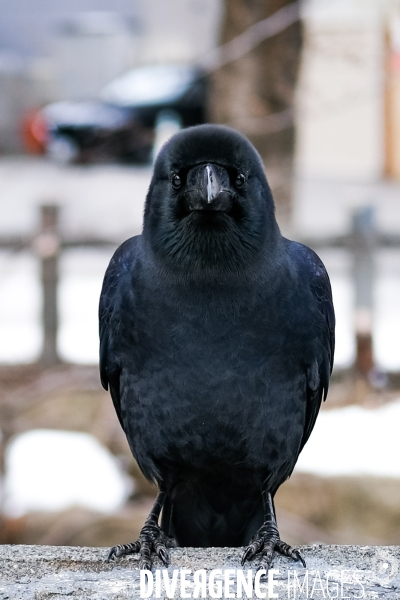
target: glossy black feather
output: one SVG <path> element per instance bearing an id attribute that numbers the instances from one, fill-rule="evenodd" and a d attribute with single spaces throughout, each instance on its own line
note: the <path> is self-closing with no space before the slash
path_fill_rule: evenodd
<path id="1" fill-rule="evenodd" d="M 118 338 L 123 322 L 123 317 L 119 303 L 121 286 L 126 285 L 126 281 L 129 277 L 130 260 L 134 257 L 135 238 L 130 238 L 119 247 L 112 258 L 105 274 L 99 306 L 100 365 L 100 379 L 105 390 L 109 389 L 117 415 L 122 427 L 124 427 L 121 414 L 120 399 L 120 360 L 118 354 Z"/>
<path id="2" fill-rule="evenodd" d="M 304 275 L 309 284 L 311 292 L 316 301 L 319 310 L 326 320 L 322 325 L 321 338 L 321 348 L 320 359 L 317 364 L 317 373 L 309 372 L 307 400 L 306 422 L 300 450 L 303 448 L 309 437 L 315 424 L 322 400 L 326 399 L 329 387 L 329 380 L 333 366 L 335 343 L 335 319 L 330 282 L 325 267 L 315 252 L 303 245 L 292 243 L 297 259 L 304 263 Z"/>
<path id="3" fill-rule="evenodd" d="M 156 482 L 168 494 L 162 528 L 184 545 L 244 545 L 262 523 L 263 515 L 261 492 L 265 489 L 273 495 L 292 470 L 314 426 L 322 399 L 326 397 L 334 352 L 334 315 L 329 279 L 321 260 L 309 248 L 283 238 L 276 223 L 272 198 L 258 154 L 246 139 L 229 129 L 215 126 L 199 126 L 179 133 L 164 147 L 157 160 L 146 203 L 143 234 L 124 243 L 114 254 L 105 276 L 100 303 L 100 369 L 103 386 L 110 389 L 116 411 L 138 464 L 146 477 Z M 214 171 L 226 173 L 232 201 L 227 212 L 187 211 L 184 203 L 185 183 L 188 171 L 208 162 L 219 166 Z M 175 190 L 170 181 L 177 172 L 182 182 L 182 190 Z M 239 189 L 234 186 L 238 175 L 244 173 L 246 184 Z"/>

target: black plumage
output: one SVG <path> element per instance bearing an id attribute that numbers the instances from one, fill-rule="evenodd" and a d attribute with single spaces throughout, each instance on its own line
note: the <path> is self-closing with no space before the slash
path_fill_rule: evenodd
<path id="1" fill-rule="evenodd" d="M 245 137 L 223 126 L 205 125 L 181 131 L 164 146 L 157 159 L 146 202 L 143 233 L 124 242 L 115 253 L 106 272 L 100 302 L 100 364 L 102 385 L 109 388 L 119 420 L 141 470 L 148 479 L 156 482 L 161 492 L 137 543 L 111 549 L 110 557 L 140 551 L 142 568 L 150 568 L 152 550 L 167 562 L 167 547 L 175 542 L 184 546 L 238 546 L 249 544 L 243 560 L 261 554 L 261 565 L 269 567 L 275 550 L 302 561 L 299 553 L 280 541 L 273 506 L 274 493 L 291 473 L 315 423 L 322 399 L 326 398 L 334 353 L 334 312 L 328 275 L 318 256 L 306 246 L 283 238 L 276 222 L 272 197 L 259 155 Z M 161 529 L 157 521 L 163 507 Z"/>

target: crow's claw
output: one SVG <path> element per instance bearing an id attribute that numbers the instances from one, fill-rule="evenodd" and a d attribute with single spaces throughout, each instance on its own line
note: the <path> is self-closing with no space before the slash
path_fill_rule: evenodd
<path id="1" fill-rule="evenodd" d="M 117 545 L 111 548 L 107 558 L 107 562 L 111 562 L 110 561 L 120 557 L 138 552 L 140 548 L 139 540 L 134 543 L 130 543 L 122 545 Z"/>
<path id="2" fill-rule="evenodd" d="M 257 570 L 264 569 L 267 571 L 271 568 L 275 551 L 296 561 L 300 561 L 305 569 L 306 568 L 306 564 L 300 552 L 279 539 L 276 535 L 259 531 L 248 547 L 245 550 L 242 556 L 241 564 L 243 566 L 246 560 L 250 560 L 260 553 L 260 562 Z"/>
<path id="3" fill-rule="evenodd" d="M 167 548 L 175 547 L 176 543 L 174 539 L 165 535 L 157 524 L 153 522 L 147 522 L 142 529 L 139 538 L 136 542 L 127 544 L 114 546 L 110 551 L 108 555 L 107 562 L 131 554 L 139 553 L 139 569 L 151 570 L 152 564 L 152 553 L 154 553 L 159 557 L 163 564 L 167 567 L 169 563 L 169 554 Z"/>
<path id="4" fill-rule="evenodd" d="M 302 563 L 303 567 L 306 568 L 306 563 L 302 556 L 298 550 L 293 550 L 293 552 L 292 557 L 296 560 Z"/>
<path id="5" fill-rule="evenodd" d="M 291 546 L 280 540 L 279 540 L 276 545 L 275 549 L 281 554 L 288 557 L 293 559 L 293 560 L 301 562 L 304 568 L 306 568 L 306 564 L 302 556 L 298 550 L 297 549 L 293 549 Z"/>
<path id="6" fill-rule="evenodd" d="M 168 553 L 165 546 L 163 542 L 156 541 L 154 544 L 154 549 L 157 555 L 166 567 L 168 566 L 169 558 Z"/>
<path id="7" fill-rule="evenodd" d="M 261 532 L 258 532 L 252 539 L 249 545 L 245 550 L 242 556 L 241 561 L 242 567 L 247 560 L 251 560 L 255 555 L 261 551 L 264 546 L 264 538 Z"/>
<path id="8" fill-rule="evenodd" d="M 254 553 L 251 546 L 248 546 L 245 550 L 242 556 L 241 561 L 241 565 L 243 566 L 246 561 L 247 560 L 251 560 L 252 556 L 253 558 Z"/>
<path id="9" fill-rule="evenodd" d="M 274 556 L 274 551 L 276 547 L 273 541 L 269 543 L 265 544 L 264 548 L 261 553 L 261 559 L 257 570 L 264 569 L 268 572 L 272 565 Z"/>

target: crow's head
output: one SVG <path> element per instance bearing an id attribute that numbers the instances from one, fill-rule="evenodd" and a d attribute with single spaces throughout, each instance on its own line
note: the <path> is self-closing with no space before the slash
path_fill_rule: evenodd
<path id="1" fill-rule="evenodd" d="M 198 274 L 211 271 L 218 276 L 218 272 L 236 272 L 249 267 L 268 251 L 273 249 L 280 234 L 275 217 L 273 200 L 258 153 L 246 138 L 233 130 L 218 125 L 203 125 L 184 130 L 173 137 L 162 149 L 156 161 L 152 180 L 146 202 L 143 234 L 156 256 L 165 266 L 178 272 Z"/>

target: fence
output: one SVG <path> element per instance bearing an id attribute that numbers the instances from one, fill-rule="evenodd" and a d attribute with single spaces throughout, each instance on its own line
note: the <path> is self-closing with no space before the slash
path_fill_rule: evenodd
<path id="1" fill-rule="evenodd" d="M 376 228 L 374 208 L 362 207 L 353 214 L 351 230 L 348 234 L 326 238 L 309 238 L 300 240 L 315 250 L 330 248 L 344 248 L 351 254 L 353 279 L 355 290 L 355 327 L 356 349 L 355 368 L 361 375 L 368 376 L 374 367 L 373 354 L 372 328 L 374 277 L 375 279 L 374 256 L 377 248 L 400 248 L 400 236 L 379 233 Z M 59 259 L 63 250 L 71 248 L 96 248 L 115 247 L 115 240 L 92 237 L 66 239 L 61 234 L 59 226 L 60 208 L 55 204 L 46 204 L 39 207 L 40 215 L 40 228 L 36 235 L 30 238 L 18 237 L 0 238 L 0 249 L 10 249 L 17 251 L 31 247 L 36 254 L 41 264 L 41 279 L 43 303 L 42 310 L 43 344 L 40 361 L 45 366 L 50 366 L 60 361 L 57 349 L 57 335 L 59 324 L 57 305 L 57 293 L 59 281 Z"/>

